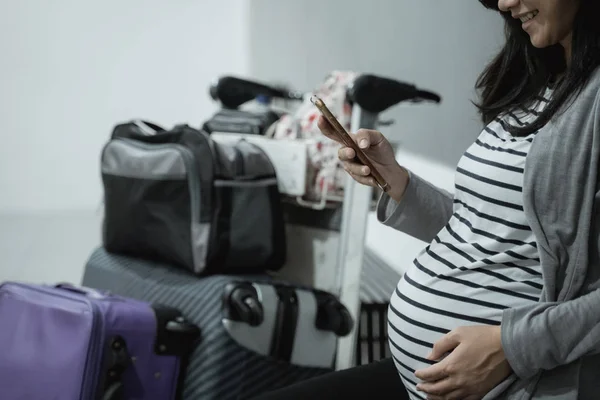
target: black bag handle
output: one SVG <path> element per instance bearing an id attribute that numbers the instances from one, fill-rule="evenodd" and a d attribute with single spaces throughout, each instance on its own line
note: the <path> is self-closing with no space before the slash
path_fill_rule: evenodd
<path id="1" fill-rule="evenodd" d="M 166 129 L 159 125 L 145 120 L 137 119 L 122 123 L 115 126 L 111 135 L 111 140 L 118 138 L 126 138 L 139 140 L 143 141 L 147 139 L 154 142 L 154 138 L 168 132 Z"/>
<path id="2" fill-rule="evenodd" d="M 165 130 L 164 128 L 154 123 L 145 120 L 141 120 L 137 119 L 139 120 L 134 120 L 133 119 L 132 124 L 136 125 L 143 133 L 149 135 L 153 135 L 157 133 Z"/>

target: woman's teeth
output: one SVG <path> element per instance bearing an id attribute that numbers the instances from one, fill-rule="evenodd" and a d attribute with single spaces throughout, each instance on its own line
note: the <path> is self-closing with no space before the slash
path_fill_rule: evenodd
<path id="1" fill-rule="evenodd" d="M 537 16 L 539 12 L 537 11 L 533 11 L 525 15 L 520 18 L 521 22 L 524 23 L 532 19 L 536 16 Z"/>

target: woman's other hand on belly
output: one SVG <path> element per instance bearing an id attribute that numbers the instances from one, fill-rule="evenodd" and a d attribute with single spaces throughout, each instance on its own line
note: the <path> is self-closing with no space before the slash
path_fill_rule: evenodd
<path id="1" fill-rule="evenodd" d="M 481 399 L 492 389 L 510 375 L 511 369 L 503 351 L 501 341 L 500 326 L 471 326 L 456 328 L 436 342 L 432 351 L 427 359 L 441 361 L 429 367 L 415 372 L 415 376 L 422 381 L 416 388 L 427 394 L 429 399 L 435 400 L 439 399 L 448 400 L 456 399 L 467 400 Z"/>

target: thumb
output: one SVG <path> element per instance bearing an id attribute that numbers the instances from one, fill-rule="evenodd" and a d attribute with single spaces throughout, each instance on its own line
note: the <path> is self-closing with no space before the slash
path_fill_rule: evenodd
<path id="1" fill-rule="evenodd" d="M 358 145 L 361 149 L 366 149 L 372 146 L 374 146 L 382 142 L 384 138 L 380 132 L 373 130 L 361 129 L 356 132 L 356 141 Z"/>
<path id="2" fill-rule="evenodd" d="M 426 358 L 433 361 L 441 359 L 444 355 L 450 352 L 456 348 L 460 344 L 460 340 L 458 340 L 457 335 L 447 334 L 434 344 L 433 349 L 430 353 Z"/>

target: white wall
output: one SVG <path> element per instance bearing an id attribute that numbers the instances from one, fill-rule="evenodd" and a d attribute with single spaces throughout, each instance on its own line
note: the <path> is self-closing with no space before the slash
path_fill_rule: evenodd
<path id="1" fill-rule="evenodd" d="M 231 73 L 290 83 L 301 90 L 310 90 L 331 69 L 349 69 L 380 74 L 411 82 L 440 92 L 444 98 L 443 106 L 398 107 L 383 116 L 397 119 L 395 126 L 383 132 L 401 142 L 405 161 L 427 178 L 449 182 L 456 160 L 480 129 L 472 104 L 474 79 L 501 39 L 500 21 L 471 0 L 444 2 L 437 0 L 288 0 L 228 0 L 214 1 L 106 0 L 98 2 L 75 0 L 25 0 L 0 2 L 0 189 L 0 279 L 24 279 L 33 281 L 78 280 L 90 250 L 100 242 L 100 202 L 102 194 L 99 172 L 99 153 L 115 122 L 137 117 L 148 118 L 165 125 L 182 122 L 197 125 L 215 109 L 206 92 L 209 82 L 220 74 Z M 401 270 L 421 245 L 370 220 L 369 244 Z"/>
<path id="2" fill-rule="evenodd" d="M 215 108 L 206 91 L 210 81 L 223 73 L 247 73 L 247 59 L 245 50 L 247 11 L 244 0 L 201 1 L 121 0 L 90 1 L 72 0 L 24 0 L 3 2 L 0 8 L 1 87 L 0 108 L 0 130 L 3 144 L 0 148 L 0 210 L 9 211 L 92 209 L 98 206 L 101 192 L 98 168 L 99 152 L 116 122 L 136 117 L 150 118 L 166 125 L 183 122 L 197 125 Z"/>
<path id="3" fill-rule="evenodd" d="M 127 0 L 82 1 L 78 0 L 22 0 L 0 2 L 0 279 L 55 280 L 78 280 L 86 257 L 99 240 L 100 220 L 99 211 L 102 193 L 99 171 L 99 154 L 115 123 L 133 118 L 149 118 L 166 126 L 184 122 L 197 125 L 215 109 L 207 91 L 209 83 L 220 74 L 229 73 L 245 75 L 248 69 L 248 0 L 197 1 Z"/>
<path id="4" fill-rule="evenodd" d="M 474 99 L 474 84 L 484 65 L 497 50 L 503 40 L 502 21 L 498 14 L 487 10 L 474 0 L 454 0 L 450 1 L 430 0 L 305 0 L 299 1 L 253 0 L 250 12 L 250 73 L 262 79 L 290 82 L 300 90 L 311 90 L 330 70 L 343 69 L 379 74 L 412 83 L 436 91 L 443 96 L 442 107 L 428 106 L 396 108 L 384 116 L 398 119 L 398 123 L 388 134 L 395 139 L 399 139 L 407 150 L 453 166 L 481 129 L 481 124 L 470 101 Z"/>
<path id="5" fill-rule="evenodd" d="M 331 70 L 344 69 L 387 76 L 436 91 L 443 96 L 443 105 L 402 105 L 387 112 L 381 117 L 396 119 L 396 125 L 381 130 L 389 137 L 400 144 L 399 160 L 424 177 L 448 189 L 452 189 L 454 168 L 459 158 L 480 132 L 481 125 L 471 100 L 475 99 L 474 84 L 483 67 L 503 41 L 502 21 L 498 15 L 484 9 L 477 1 L 469 0 L 442 1 L 438 0 L 305 0 L 299 1 L 253 0 L 250 15 L 251 48 L 250 69 L 251 74 L 265 80 L 289 82 L 299 90 L 311 90 Z M 404 269 L 424 244 L 378 224 L 372 215 L 366 242 L 400 271 Z"/>

